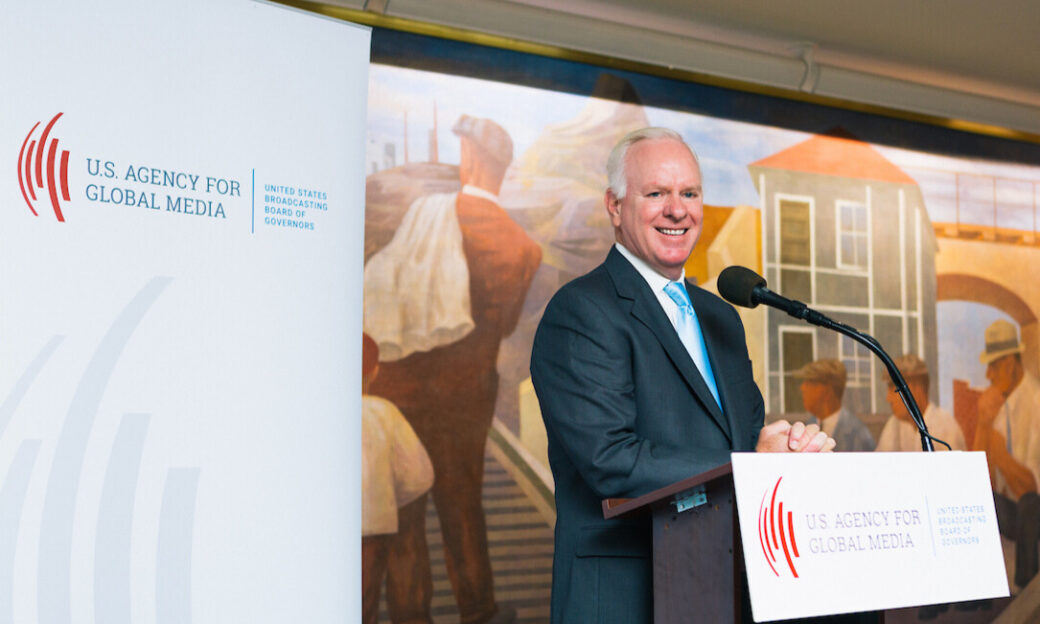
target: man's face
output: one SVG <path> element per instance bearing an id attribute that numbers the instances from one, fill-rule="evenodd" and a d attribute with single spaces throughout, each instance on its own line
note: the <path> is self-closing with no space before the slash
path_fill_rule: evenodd
<path id="1" fill-rule="evenodd" d="M 1014 354 L 1009 354 L 991 362 L 987 367 L 986 376 L 992 386 L 996 387 L 1005 396 L 1009 395 L 1016 385 L 1018 380 L 1017 369 L 1019 362 Z"/>
<path id="2" fill-rule="evenodd" d="M 902 398 L 896 390 L 894 385 L 889 384 L 886 395 L 886 399 L 890 406 L 893 414 L 898 420 L 906 422 L 912 422 Z M 927 401 L 927 388 L 925 387 L 924 380 L 920 378 L 914 379 L 906 379 L 907 384 L 910 389 L 913 396 L 918 405 L 923 411 Z"/>
<path id="3" fill-rule="evenodd" d="M 827 418 L 831 413 L 820 413 L 823 409 L 825 398 L 832 390 L 827 384 L 806 380 L 801 383 L 800 387 L 804 408 L 819 419 Z"/>
<path id="4" fill-rule="evenodd" d="M 685 145 L 672 139 L 642 140 L 630 147 L 625 159 L 626 195 L 620 202 L 609 190 L 606 195 L 607 209 L 619 242 L 654 269 L 674 281 L 682 275 L 683 266 L 697 241 L 703 218 L 701 171 Z"/>

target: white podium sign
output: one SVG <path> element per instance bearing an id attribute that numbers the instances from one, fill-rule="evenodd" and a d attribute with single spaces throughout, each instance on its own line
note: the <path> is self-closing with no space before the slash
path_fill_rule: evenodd
<path id="1" fill-rule="evenodd" d="M 753 611 L 756 622 L 1008 596 L 1008 586 L 984 453 L 927 453 L 733 454 L 732 461 L 740 527 Z"/>

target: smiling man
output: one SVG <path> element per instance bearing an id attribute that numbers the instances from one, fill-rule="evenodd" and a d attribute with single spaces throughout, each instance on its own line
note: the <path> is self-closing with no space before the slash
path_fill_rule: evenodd
<path id="1" fill-rule="evenodd" d="M 533 344 L 531 372 L 547 431 L 549 459 L 555 482 L 557 511 L 551 615 L 552 622 L 652 622 L 650 518 L 604 520 L 599 501 L 612 497 L 635 497 L 728 462 L 732 451 L 830 451 L 835 443 L 816 427 L 779 421 L 763 428 L 763 401 L 753 378 L 743 328 L 735 310 L 716 296 L 684 281 L 684 265 L 697 241 L 703 220 L 702 177 L 697 157 L 676 132 L 660 128 L 646 128 L 627 135 L 614 147 L 607 164 L 609 185 L 604 203 L 615 232 L 616 244 L 600 267 L 564 286 L 548 304 Z"/>

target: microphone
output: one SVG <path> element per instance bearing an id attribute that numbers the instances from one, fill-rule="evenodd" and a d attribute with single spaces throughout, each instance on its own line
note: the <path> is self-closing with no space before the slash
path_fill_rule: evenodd
<path id="1" fill-rule="evenodd" d="M 786 298 L 768 289 L 766 280 L 755 272 L 743 266 L 734 265 L 723 270 L 717 280 L 718 291 L 723 298 L 735 305 L 750 308 L 754 308 L 762 304 L 784 311 L 791 316 L 822 327 L 836 331 L 853 339 L 862 344 L 881 359 L 919 432 L 921 437 L 923 451 L 934 451 L 932 440 L 935 439 L 949 447 L 946 443 L 933 437 L 929 434 L 919 408 L 908 387 L 901 373 L 876 339 L 847 325 L 835 321 L 799 301 Z"/>
<path id="2" fill-rule="evenodd" d="M 819 326 L 835 329 L 839 323 L 812 309 L 802 302 L 784 297 L 768 289 L 766 280 L 755 272 L 743 266 L 735 265 L 723 270 L 718 277 L 717 284 L 720 295 L 732 304 L 744 307 L 753 308 L 761 303 L 780 310 L 791 316 Z"/>
<path id="3" fill-rule="evenodd" d="M 753 271 L 743 266 L 734 265 L 724 269 L 718 277 L 717 284 L 721 296 L 734 305 L 751 308 L 755 307 L 761 302 L 760 295 L 763 291 L 770 292 L 766 287 L 766 280 Z"/>

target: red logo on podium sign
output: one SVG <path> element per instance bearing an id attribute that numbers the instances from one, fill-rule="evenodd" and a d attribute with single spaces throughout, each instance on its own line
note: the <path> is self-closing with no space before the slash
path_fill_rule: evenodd
<path id="1" fill-rule="evenodd" d="M 22 145 L 18 159 L 18 176 L 19 184 L 24 200 L 34 216 L 39 216 L 35 206 L 44 199 L 44 189 L 59 223 L 65 221 L 60 204 L 61 200 L 70 201 L 68 182 L 68 169 L 69 151 L 58 149 L 59 139 L 50 137 L 54 126 L 63 113 L 59 112 L 47 124 L 37 139 L 36 132 L 41 122 L 37 122 L 28 133 Z"/>
<path id="2" fill-rule="evenodd" d="M 778 493 L 782 477 L 777 480 L 771 492 L 767 489 L 763 496 L 758 517 L 758 531 L 760 543 L 766 561 L 776 576 L 781 576 L 777 568 L 783 569 L 783 563 L 780 559 L 781 554 L 794 578 L 799 578 L 793 561 L 799 557 L 794 528 L 792 511 L 784 509 L 784 504 Z"/>

